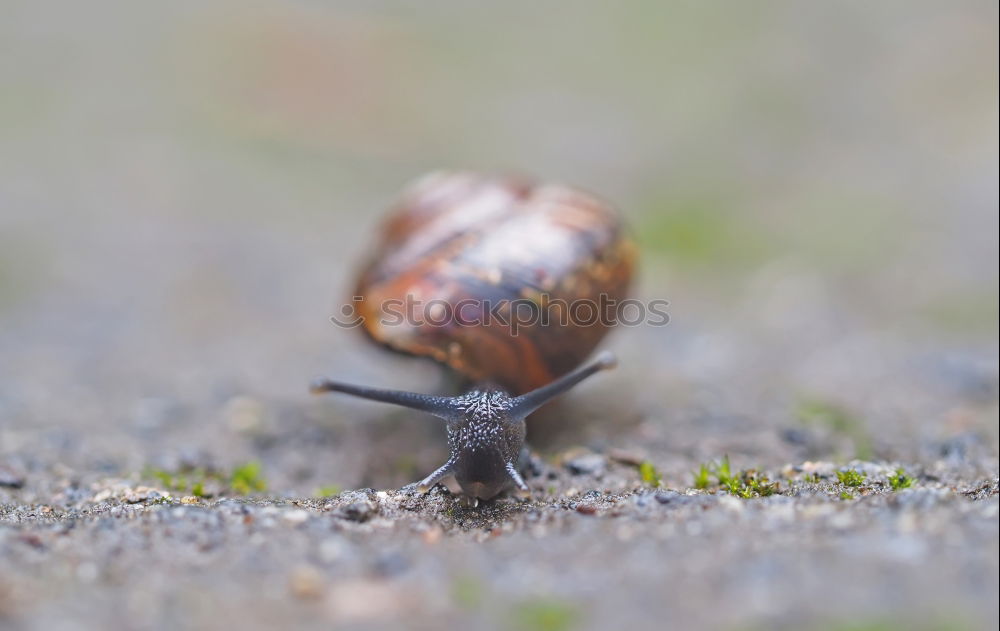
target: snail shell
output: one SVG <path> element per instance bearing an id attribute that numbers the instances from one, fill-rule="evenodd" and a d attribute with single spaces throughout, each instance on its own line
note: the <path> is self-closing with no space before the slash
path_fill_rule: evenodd
<path id="1" fill-rule="evenodd" d="M 407 189 L 386 220 L 370 262 L 361 271 L 356 288 L 364 329 L 374 341 L 404 353 L 430 357 L 447 365 L 471 381 L 493 383 L 516 394 L 537 388 L 574 369 L 593 351 L 613 323 L 596 316 L 602 294 L 618 302 L 626 297 L 634 266 L 634 246 L 625 234 L 619 214 L 609 204 L 588 194 L 563 185 L 538 183 L 525 178 L 442 171 L 425 176 Z M 531 315 L 531 308 L 550 308 L 548 324 L 537 319 L 514 330 L 508 322 L 515 316 Z M 407 297 L 421 303 L 413 318 L 401 319 Z M 586 306 L 569 309 L 578 300 L 591 301 L 594 313 Z"/>

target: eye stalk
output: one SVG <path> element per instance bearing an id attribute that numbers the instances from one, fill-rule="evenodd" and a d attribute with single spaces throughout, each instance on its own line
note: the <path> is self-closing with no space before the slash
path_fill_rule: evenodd
<path id="1" fill-rule="evenodd" d="M 617 366 L 617 359 L 614 354 L 608 351 L 603 351 L 592 362 L 588 363 L 546 385 L 514 399 L 510 414 L 516 418 L 525 418 L 536 410 L 573 387 L 585 379 L 600 371 L 611 369 Z"/>
<path id="2" fill-rule="evenodd" d="M 392 404 L 429 413 L 445 420 L 455 420 L 461 417 L 462 411 L 457 397 L 442 397 L 397 390 L 382 389 L 360 386 L 323 378 L 315 381 L 310 386 L 310 391 L 314 394 L 320 394 L 330 392 L 339 392 L 360 398 Z"/>
<path id="3" fill-rule="evenodd" d="M 405 391 L 373 388 L 322 378 L 313 382 L 310 386 L 310 391 L 314 394 L 338 392 L 361 398 L 395 405 L 429 413 L 445 420 L 454 420 L 462 417 L 465 407 L 466 396 L 456 397 L 443 397 Z M 509 413 L 511 417 L 523 419 L 550 401 L 597 372 L 617 367 L 617 359 L 612 352 L 604 351 L 591 362 L 586 364 L 548 384 L 521 396 L 512 398 Z"/>
<path id="4" fill-rule="evenodd" d="M 453 474 L 470 500 L 488 499 L 513 484 L 523 497 L 529 493 L 528 487 L 516 471 L 515 462 L 523 445 L 525 430 L 524 419 L 536 410 L 597 372 L 613 368 L 618 364 L 615 355 L 604 351 L 592 361 L 540 388 L 514 398 L 501 391 L 477 389 L 458 397 L 442 397 L 402 391 L 372 388 L 326 379 L 316 380 L 310 388 L 313 393 L 337 392 L 429 413 L 447 421 L 450 451 L 449 459 L 445 464 L 418 484 L 418 489 L 425 492 L 447 475 Z"/>

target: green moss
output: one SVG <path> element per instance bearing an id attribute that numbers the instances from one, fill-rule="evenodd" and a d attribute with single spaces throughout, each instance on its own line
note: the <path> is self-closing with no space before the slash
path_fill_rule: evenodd
<path id="1" fill-rule="evenodd" d="M 709 466 L 706 464 L 701 464 L 698 470 L 693 473 L 694 480 L 692 485 L 696 488 L 702 490 L 707 489 L 711 483 L 711 478 L 710 480 L 711 472 Z"/>
<path id="2" fill-rule="evenodd" d="M 720 486 L 726 486 L 730 485 L 732 478 L 731 465 L 728 455 L 725 455 L 721 461 L 713 466 L 713 473 L 716 477 L 717 481 Z"/>
<path id="3" fill-rule="evenodd" d="M 775 494 L 779 490 L 780 484 L 777 482 L 772 482 L 765 476 L 754 470 L 744 470 L 738 475 L 729 477 L 724 487 L 731 495 L 744 499 L 748 499 L 756 497 L 767 497 Z"/>
<path id="4" fill-rule="evenodd" d="M 857 471 L 852 469 L 845 470 L 836 472 L 837 477 L 839 482 L 844 485 L 852 488 L 859 487 L 864 483 L 867 477 L 866 473 Z"/>
<path id="5" fill-rule="evenodd" d="M 152 479 L 156 480 L 164 489 L 174 491 L 180 491 L 174 475 L 164 470 L 148 468 L 143 471 L 142 478 Z"/>
<path id="6" fill-rule="evenodd" d="M 839 497 L 843 500 L 849 500 L 854 499 L 854 495 L 851 491 L 845 490 L 840 493 Z"/>
<path id="7" fill-rule="evenodd" d="M 517 627 L 526 631 L 564 631 L 573 627 L 579 618 L 576 608 L 570 604 L 562 601 L 551 599 L 536 599 L 519 604 L 512 609 L 513 621 Z"/>
<path id="8" fill-rule="evenodd" d="M 887 478 L 893 491 L 897 491 L 911 487 L 915 481 L 914 478 L 908 476 L 902 467 L 896 469 L 894 473 Z"/>
<path id="9" fill-rule="evenodd" d="M 267 490 L 267 484 L 261 472 L 262 467 L 260 463 L 256 461 L 252 461 L 234 468 L 229 478 L 229 486 L 236 493 L 242 495 L 246 495 L 252 492 L 262 492 Z"/>
<path id="10" fill-rule="evenodd" d="M 660 474 L 653 464 L 647 461 L 643 461 L 638 467 L 640 476 L 644 484 L 659 488 L 662 484 L 662 480 Z"/>
<path id="11" fill-rule="evenodd" d="M 326 485 L 319 487 L 313 492 L 313 496 L 317 498 L 323 498 L 335 496 L 341 493 L 342 489 L 339 485 L 332 484 L 330 485 Z"/>
<path id="12" fill-rule="evenodd" d="M 208 497 L 207 483 L 214 482 L 217 488 L 228 486 L 233 493 L 243 495 L 253 492 L 265 491 L 267 487 L 266 482 L 261 473 L 261 463 L 251 462 L 237 467 L 228 475 L 221 471 L 202 468 L 185 468 L 175 472 L 147 467 L 142 474 L 142 478 L 155 480 L 161 487 L 176 494 L 191 495 L 201 498 Z"/>
<path id="13" fill-rule="evenodd" d="M 743 476 L 744 484 L 754 492 L 758 497 L 766 497 L 776 494 L 780 489 L 780 482 L 771 482 L 766 476 L 753 472 L 744 472 Z M 747 474 L 752 473 L 752 476 Z"/>
<path id="14" fill-rule="evenodd" d="M 179 472 L 170 472 L 165 470 L 147 467 L 142 474 L 143 478 L 156 480 L 158 484 L 166 490 L 179 494 L 192 495 L 199 497 L 205 497 L 203 481 L 211 475 L 202 469 L 186 469 Z"/>
<path id="15" fill-rule="evenodd" d="M 725 486 L 725 488 L 729 494 L 735 497 L 746 499 L 753 497 L 753 493 L 750 488 L 740 482 L 739 478 L 731 478 Z"/>
<path id="16" fill-rule="evenodd" d="M 780 491 L 780 482 L 772 482 L 764 475 L 753 469 L 744 470 L 734 475 L 728 455 L 718 462 L 701 464 L 697 471 L 693 473 L 695 487 L 703 490 L 712 487 L 711 477 L 715 477 L 715 486 L 733 496 L 745 499 L 770 496 Z"/>

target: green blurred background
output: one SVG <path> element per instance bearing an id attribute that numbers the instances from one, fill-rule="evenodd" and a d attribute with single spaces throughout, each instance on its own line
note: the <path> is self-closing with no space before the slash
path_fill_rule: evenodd
<path id="1" fill-rule="evenodd" d="M 62 248 L 113 222 L 124 232 L 160 226 L 204 225 L 236 230 L 301 229 L 351 250 L 373 219 L 402 183 L 425 171 L 443 167 L 511 169 L 575 183 L 611 198 L 626 211 L 649 257 L 648 274 L 693 275 L 740 276 L 769 263 L 791 264 L 846 284 L 878 317 L 911 319 L 944 334 L 997 334 L 997 8 L 992 2 L 756 2 L 505 3 L 488 8 L 459 2 L 289 2 L 59 3 L 7 1 L 0 22 L 0 198 L 2 209 L 3 300 L 6 308 L 49 279 L 50 246 Z"/>

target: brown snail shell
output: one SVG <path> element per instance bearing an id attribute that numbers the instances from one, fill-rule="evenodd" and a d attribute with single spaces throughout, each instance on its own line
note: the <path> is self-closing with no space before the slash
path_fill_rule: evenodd
<path id="1" fill-rule="evenodd" d="M 607 203 L 591 195 L 563 185 L 539 183 L 526 178 L 443 171 L 425 176 L 407 189 L 386 220 L 370 262 L 362 269 L 355 289 L 364 330 L 375 341 L 402 352 L 432 358 L 447 365 L 471 381 L 494 383 L 515 394 L 538 388 L 578 367 L 606 334 L 613 321 L 584 323 L 591 313 L 581 306 L 578 317 L 559 323 L 559 312 L 584 299 L 598 305 L 602 296 L 619 301 L 626 298 L 634 266 L 634 246 L 626 235 L 618 212 Z M 531 308 L 552 306 L 548 326 L 537 320 L 513 333 L 507 321 L 517 300 L 520 316 L 530 313 Z M 406 297 L 423 302 L 414 321 L 401 321 Z M 502 318 L 485 323 L 487 305 Z"/>

